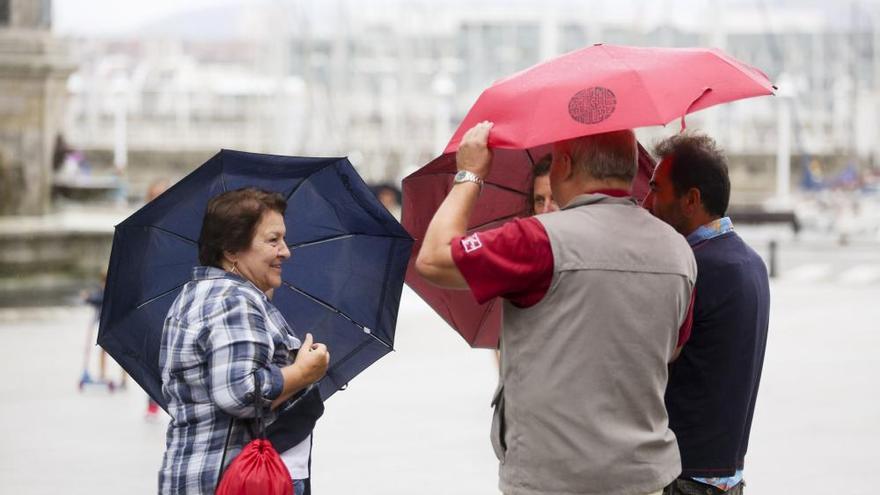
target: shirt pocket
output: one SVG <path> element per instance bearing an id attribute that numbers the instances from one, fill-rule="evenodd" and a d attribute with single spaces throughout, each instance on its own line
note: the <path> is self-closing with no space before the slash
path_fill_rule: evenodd
<path id="1" fill-rule="evenodd" d="M 492 401 L 492 405 L 494 409 L 490 433 L 491 441 L 496 457 L 502 464 L 505 460 L 507 448 L 505 437 L 505 430 L 504 403 L 503 384 L 499 384 Z"/>
<path id="2" fill-rule="evenodd" d="M 269 311 L 269 331 L 272 337 L 274 348 L 273 359 L 273 363 L 280 366 L 288 365 L 294 362 L 297 350 L 302 346 L 301 342 L 297 337 L 289 325 L 277 309 L 271 308 Z"/>
<path id="3" fill-rule="evenodd" d="M 292 364 L 295 360 L 297 351 L 302 346 L 301 342 L 292 332 L 289 327 L 284 327 L 278 334 L 278 338 L 275 344 L 275 358 L 277 362 L 283 362 L 283 365 Z"/>

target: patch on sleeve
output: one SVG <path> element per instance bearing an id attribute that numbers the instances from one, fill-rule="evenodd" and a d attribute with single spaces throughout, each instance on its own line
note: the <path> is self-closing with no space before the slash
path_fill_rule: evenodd
<path id="1" fill-rule="evenodd" d="M 460 241 L 465 253 L 470 253 L 479 249 L 483 247 L 482 243 L 477 233 L 475 233 L 465 238 Z"/>

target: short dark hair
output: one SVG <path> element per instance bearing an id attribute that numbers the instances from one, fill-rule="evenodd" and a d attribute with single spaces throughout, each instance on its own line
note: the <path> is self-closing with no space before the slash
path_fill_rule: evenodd
<path id="1" fill-rule="evenodd" d="M 244 188 L 221 193 L 208 202 L 198 243 L 199 251 L 199 261 L 202 265 L 222 268 L 223 253 L 226 251 L 235 253 L 247 249 L 252 243 L 257 225 L 266 211 L 274 211 L 284 215 L 287 204 L 285 198 L 279 194 L 255 188 Z"/>
<path id="2" fill-rule="evenodd" d="M 685 132 L 668 138 L 655 145 L 655 153 L 661 160 L 671 156 L 671 167 L 669 175 L 677 196 L 681 196 L 694 187 L 700 191 L 703 208 L 711 215 L 721 217 L 725 215 L 728 209 L 730 194 L 730 184 L 727 161 L 723 153 L 712 138 L 706 135 Z"/>
<path id="3" fill-rule="evenodd" d="M 532 216 L 536 213 L 534 210 L 534 199 L 535 179 L 549 174 L 552 161 L 552 153 L 548 153 L 541 158 L 537 162 L 533 164 L 528 196 L 526 197 L 525 202 L 526 215 Z"/>
<path id="4" fill-rule="evenodd" d="M 552 162 L 552 154 L 548 153 L 533 165 L 532 170 L 532 179 L 543 176 L 548 175 L 549 173 Z"/>

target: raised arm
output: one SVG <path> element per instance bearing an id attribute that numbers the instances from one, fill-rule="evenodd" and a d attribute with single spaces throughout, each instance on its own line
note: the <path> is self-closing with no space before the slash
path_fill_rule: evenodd
<path id="1" fill-rule="evenodd" d="M 467 283 L 453 261 L 451 245 L 453 238 L 465 235 L 470 217 L 479 195 L 481 184 L 466 181 L 456 183 L 435 214 L 430 223 L 416 261 L 416 269 L 421 276 L 433 284 L 446 288 L 467 289 Z M 463 137 L 456 156 L 457 170 L 471 172 L 482 180 L 489 174 L 493 152 L 487 146 L 489 133 L 493 124 L 489 122 L 481 122 L 466 132 Z"/>

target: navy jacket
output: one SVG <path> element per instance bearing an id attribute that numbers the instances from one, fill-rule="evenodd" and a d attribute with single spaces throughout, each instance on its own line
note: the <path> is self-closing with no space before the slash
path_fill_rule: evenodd
<path id="1" fill-rule="evenodd" d="M 267 427 L 266 433 L 274 448 L 280 453 L 289 449 L 306 439 L 312 432 L 317 421 L 322 415 L 325 410 L 318 386 L 312 386 L 299 393 L 295 400 L 278 413 L 277 419 Z"/>
<path id="2" fill-rule="evenodd" d="M 764 357 L 769 321 L 769 282 L 766 268 L 761 258 L 734 232 L 729 232 L 693 246 L 698 269 L 692 332 L 679 357 L 670 367 L 670 374 L 665 398 L 671 427 L 676 435 L 682 458 L 682 477 L 717 477 L 730 476 L 743 467 Z"/>

